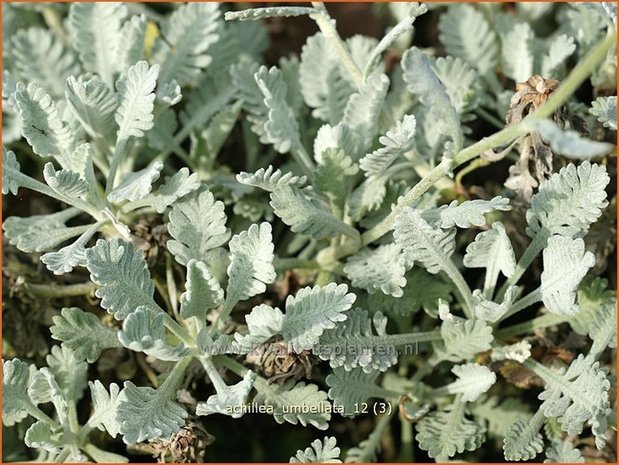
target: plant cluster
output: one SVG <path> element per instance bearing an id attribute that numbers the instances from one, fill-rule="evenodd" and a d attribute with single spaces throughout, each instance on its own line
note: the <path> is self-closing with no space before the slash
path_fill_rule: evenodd
<path id="1" fill-rule="evenodd" d="M 271 416 L 276 423 L 312 433 L 292 446 L 290 462 L 367 462 L 379 459 L 385 435 L 400 432 L 393 460 L 486 460 L 580 462 L 592 458 L 614 461 L 616 297 L 605 265 L 614 259 L 615 149 L 616 127 L 616 6 L 611 3 L 565 5 L 541 4 L 392 4 L 381 8 L 392 24 L 381 39 L 360 35 L 343 40 L 324 3 L 232 11 L 216 3 L 164 5 L 77 2 L 69 5 L 4 3 L 2 192 L 4 196 L 3 308 L 4 338 L 3 392 L 4 460 L 127 462 L 141 452 L 172 462 L 217 460 L 212 433 L 222 417 Z M 262 19 L 309 15 L 320 31 L 307 38 L 299 56 L 283 56 L 274 67 L 263 64 L 269 41 Z M 438 27 L 438 42 L 419 37 L 429 27 Z"/>

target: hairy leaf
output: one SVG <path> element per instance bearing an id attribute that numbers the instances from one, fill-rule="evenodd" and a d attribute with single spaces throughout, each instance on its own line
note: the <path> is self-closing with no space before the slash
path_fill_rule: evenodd
<path id="1" fill-rule="evenodd" d="M 580 310 L 576 303 L 576 293 L 579 284 L 588 271 L 595 263 L 595 256 L 590 252 L 585 252 L 585 245 L 583 239 L 571 239 L 560 236 L 553 236 L 548 240 L 548 244 L 543 253 L 544 270 L 541 275 L 541 290 L 543 302 L 550 312 L 561 315 L 571 315 L 576 313 Z"/>
<path id="2" fill-rule="evenodd" d="M 407 208 L 396 220 L 393 234 L 396 242 L 402 249 L 407 263 L 418 262 L 427 269 L 428 273 L 435 274 L 448 267 L 447 263 L 455 249 L 455 228 L 446 230 L 436 229 L 429 225 L 419 212 L 411 208 Z"/>
<path id="3" fill-rule="evenodd" d="M 245 316 L 248 332 L 245 336 L 237 332 L 234 336 L 236 341 L 238 342 L 244 353 L 251 351 L 268 340 L 272 337 L 282 332 L 284 320 L 284 316 L 280 309 L 271 307 L 265 304 L 261 304 L 254 307 L 250 313 Z"/>
<path id="4" fill-rule="evenodd" d="M 28 364 L 18 359 L 12 359 L 3 362 L 2 416 L 3 424 L 7 426 L 11 426 L 22 421 L 27 417 L 33 406 L 32 402 L 27 393 L 30 377 L 30 369 Z"/>
<path id="5" fill-rule="evenodd" d="M 492 328 L 483 321 L 479 320 L 465 320 L 457 317 L 453 317 L 444 321 L 441 326 L 441 335 L 445 344 L 445 348 L 449 354 L 460 359 L 471 359 L 478 353 L 490 349 L 493 339 Z"/>
<path id="6" fill-rule="evenodd" d="M 418 423 L 416 438 L 421 449 L 426 451 L 430 457 L 442 462 L 458 453 L 476 450 L 485 441 L 485 428 L 477 423 L 466 418 L 464 408 L 465 403 L 456 400 L 447 410 L 432 412 Z"/>
<path id="7" fill-rule="evenodd" d="M 255 224 L 250 226 L 248 230 L 242 232 L 231 239 L 229 244 L 230 254 L 230 264 L 227 270 L 228 276 L 227 299 L 234 301 L 245 300 L 255 295 L 265 292 L 266 285 L 274 281 L 276 277 L 273 261 L 274 257 L 273 253 L 274 247 L 272 240 L 272 226 L 265 222 L 259 225 Z"/>
<path id="8" fill-rule="evenodd" d="M 533 75 L 535 54 L 534 51 L 534 33 L 531 27 L 528 23 L 518 23 L 502 38 L 501 53 L 501 61 L 504 74 L 518 83 L 525 81 Z"/>
<path id="9" fill-rule="evenodd" d="M 433 71 L 429 57 L 414 46 L 405 52 L 402 58 L 401 65 L 404 72 L 403 76 L 409 90 L 416 95 L 435 121 L 450 138 L 453 145 L 449 151 L 454 153 L 460 150 L 463 144 L 463 138 L 458 115 L 452 104 L 446 89 Z"/>
<path id="10" fill-rule="evenodd" d="M 114 120 L 114 116 L 118 103 L 116 95 L 97 75 L 88 78 L 84 77 L 77 78 L 70 76 L 66 81 L 66 85 L 64 94 L 71 110 L 89 135 L 94 138 L 102 137 L 105 138 L 110 138 L 117 128 Z"/>
<path id="11" fill-rule="evenodd" d="M 13 151 L 7 150 L 3 144 L 2 169 L 2 194 L 7 195 L 9 192 L 14 195 L 17 195 L 20 184 L 18 176 L 20 173 L 20 166 Z"/>
<path id="12" fill-rule="evenodd" d="M 570 435 L 576 436 L 582 432 L 585 422 L 591 425 L 592 432 L 595 437 L 595 444 L 600 450 L 606 443 L 605 433 L 608 427 L 607 418 L 610 413 L 609 395 L 610 383 L 607 378 L 606 371 L 600 368 L 599 362 L 595 362 L 592 357 L 584 357 L 581 353 L 570 365 L 567 370 L 563 369 L 556 373 L 544 368 L 546 388 L 538 397 L 543 402 L 540 409 L 546 417 L 558 417 L 563 430 Z"/>
<path id="13" fill-rule="evenodd" d="M 617 129 L 617 96 L 611 96 L 607 97 L 599 97 L 593 102 L 589 112 L 597 118 L 599 122 L 603 123 L 604 126 L 616 131 Z"/>
<path id="14" fill-rule="evenodd" d="M 251 390 L 256 374 L 248 370 L 242 380 L 233 386 L 225 386 L 225 389 L 218 390 L 217 394 L 210 396 L 207 401 L 198 403 L 196 407 L 196 415 L 206 416 L 211 414 L 218 413 L 231 416 L 233 418 L 240 418 L 244 413 L 243 407 Z"/>
<path id="15" fill-rule="evenodd" d="M 359 412 L 359 406 L 363 405 L 369 398 L 374 397 L 376 390 L 375 382 L 380 372 L 376 371 L 367 372 L 362 368 L 359 367 L 348 370 L 342 367 L 333 368 L 333 372 L 326 377 L 326 383 L 330 388 L 328 392 L 329 398 L 333 400 L 336 407 L 344 410 L 343 416 L 353 416 Z"/>
<path id="16" fill-rule="evenodd" d="M 468 364 L 454 366 L 451 371 L 459 379 L 451 383 L 446 386 L 447 391 L 452 394 L 461 394 L 461 402 L 474 402 L 489 389 L 496 381 L 496 375 L 485 366 L 474 363 L 466 363 Z"/>
<path id="17" fill-rule="evenodd" d="M 117 410 L 120 399 L 119 393 L 120 389 L 118 385 L 114 383 L 110 383 L 109 388 L 109 392 L 98 379 L 93 382 L 89 382 L 93 407 L 93 411 L 88 423 L 93 427 L 95 427 L 102 431 L 107 431 L 114 439 L 120 431 L 120 425 L 116 418 Z"/>
<path id="18" fill-rule="evenodd" d="M 471 4 L 449 5 L 448 12 L 440 16 L 439 25 L 439 36 L 448 54 L 460 58 L 479 71 L 480 75 L 485 76 L 498 65 L 499 43 L 497 35 L 491 28 L 483 13 Z M 475 34 L 470 33 L 475 30 Z"/>
<path id="19" fill-rule="evenodd" d="M 187 319 L 191 317 L 196 317 L 201 320 L 205 321 L 207 311 L 223 303 L 223 297 L 224 293 L 216 279 L 212 276 L 207 267 L 203 262 L 191 258 L 187 264 L 187 269 L 186 292 L 180 296 L 180 318 Z"/>
<path id="20" fill-rule="evenodd" d="M 412 115 L 405 115 L 402 120 L 396 122 L 394 129 L 389 131 L 378 139 L 382 147 L 369 154 L 365 155 L 359 162 L 359 166 L 365 173 L 366 177 L 377 177 L 383 175 L 386 171 L 395 161 L 413 148 L 415 141 L 414 137 L 416 129 L 416 118 Z"/>
<path id="21" fill-rule="evenodd" d="M 316 239 L 320 239 L 345 234 L 358 240 L 359 235 L 358 231 L 334 216 L 326 205 L 311 197 L 305 195 L 303 191 L 295 187 L 287 185 L 280 185 L 271 194 L 271 205 L 276 215 L 296 233 L 311 236 Z"/>
<path id="22" fill-rule="evenodd" d="M 281 153 L 285 153 L 296 150 L 300 145 L 300 139 L 299 128 L 294 113 L 286 101 L 287 87 L 280 70 L 274 66 L 269 69 L 263 66 L 255 73 L 254 77 L 264 99 L 264 104 L 267 110 L 267 118 L 264 124 L 264 132 L 266 136 L 266 142 L 272 144 L 277 151 Z"/>
<path id="23" fill-rule="evenodd" d="M 332 368 L 343 367 L 347 372 L 360 366 L 366 374 L 375 371 L 385 371 L 391 366 L 397 363 L 398 353 L 394 345 L 380 341 L 386 336 L 387 318 L 380 312 L 375 313 L 373 317 L 369 317 L 367 311 L 356 308 L 349 312 L 345 322 L 326 330 L 320 338 L 318 346 L 314 348 L 314 353 L 324 360 L 329 360 Z M 374 325 L 376 336 L 371 330 Z"/>
<path id="24" fill-rule="evenodd" d="M 181 406 L 171 400 L 172 392 L 171 386 L 165 383 L 157 389 L 146 387 L 138 387 L 129 381 L 125 381 L 124 387 L 119 396 L 116 421 L 120 423 L 120 431 L 126 444 L 133 444 L 147 440 L 151 440 L 168 437 L 179 430 L 185 423 L 185 419 L 188 414 Z"/>
<path id="25" fill-rule="evenodd" d="M 290 172 L 283 174 L 280 169 L 274 169 L 272 165 L 270 165 L 266 168 L 261 168 L 254 173 L 250 173 L 242 172 L 236 175 L 237 181 L 242 184 L 257 187 L 263 190 L 270 192 L 274 191 L 276 188 L 284 186 L 291 186 L 302 187 L 307 181 L 307 176 L 295 176 Z"/>
<path id="26" fill-rule="evenodd" d="M 290 463 L 342 463 L 339 459 L 340 452 L 340 448 L 336 446 L 337 442 L 335 437 L 325 437 L 322 441 L 319 439 L 314 440 L 309 447 L 304 450 L 298 450 L 294 456 L 290 458 Z"/>
<path id="27" fill-rule="evenodd" d="M 260 405 L 264 405 L 273 411 L 273 415 L 277 423 L 281 424 L 285 422 L 295 425 L 300 424 L 304 426 L 311 425 L 321 430 L 326 430 L 331 417 L 328 398 L 326 393 L 319 390 L 316 385 L 299 382 L 295 384 L 291 379 L 282 385 L 269 385 L 265 382 L 255 385 L 259 393 L 253 401 Z M 305 405 L 305 409 L 299 407 Z"/>
<path id="28" fill-rule="evenodd" d="M 216 201 L 212 193 L 205 187 L 190 193 L 174 203 L 169 215 L 168 231 L 173 239 L 168 241 L 167 246 L 169 250 L 174 256 L 177 262 L 186 265 L 189 260 L 193 258 L 208 263 L 209 251 L 221 246 L 227 242 L 230 236 L 230 232 L 225 226 L 227 218 L 224 211 L 224 206 L 222 202 Z"/>
<path id="29" fill-rule="evenodd" d="M 159 178 L 160 173 L 164 166 L 162 161 L 156 161 L 142 170 L 127 174 L 123 180 L 108 194 L 107 199 L 113 203 L 119 203 L 125 201 L 136 201 L 144 198 L 151 192 L 153 183 Z"/>
<path id="30" fill-rule="evenodd" d="M 95 246 L 86 250 L 87 267 L 91 275 L 91 280 L 101 286 L 95 293 L 101 300 L 101 306 L 104 308 L 118 320 L 124 319 L 139 307 L 144 306 L 161 311 L 153 299 L 154 291 L 154 284 L 152 280 L 142 251 L 135 248 L 133 244 L 117 239 L 104 240 L 100 239 Z"/>
<path id="31" fill-rule="evenodd" d="M 338 322 L 345 321 L 347 317 L 345 313 L 351 308 L 357 296 L 348 292 L 348 287 L 344 284 L 329 283 L 325 286 L 306 287 L 299 290 L 295 296 L 288 296 L 286 300 L 286 312 L 283 320 L 282 333 L 285 341 L 290 344 L 296 353 L 311 349 L 316 344 L 325 330 L 336 328 Z"/>
<path id="32" fill-rule="evenodd" d="M 543 463 L 584 463 L 585 460 L 580 451 L 568 440 L 554 439 L 550 446 L 545 450 L 546 458 Z"/>
<path id="33" fill-rule="evenodd" d="M 73 3 L 69 10 L 68 27 L 72 41 L 72 45 L 79 54 L 84 70 L 96 73 L 110 88 L 113 83 L 113 76 L 116 70 L 116 57 L 119 47 L 123 40 L 121 33 L 121 24 L 127 15 L 127 7 L 121 3 Z"/>
<path id="34" fill-rule="evenodd" d="M 159 72 L 159 65 L 149 66 L 146 61 L 140 61 L 127 70 L 116 83 L 119 103 L 115 115 L 115 120 L 118 125 L 118 141 L 126 140 L 130 137 L 142 137 L 144 133 L 152 128 L 154 119 L 153 114 L 155 95 L 154 90 Z"/>
<path id="35" fill-rule="evenodd" d="M 405 277 L 406 267 L 405 261 L 400 247 L 396 244 L 391 243 L 379 246 L 378 248 L 374 249 L 365 248 L 353 256 L 348 259 L 344 267 L 344 271 L 351 282 L 352 286 L 367 290 L 369 294 L 379 291 L 394 297 L 401 297 L 403 294 L 403 287 L 406 286 L 407 281 Z"/>
<path id="36" fill-rule="evenodd" d="M 556 173 L 547 181 L 541 184 L 538 193 L 531 199 L 531 207 L 527 212 L 527 233 L 531 238 L 540 233 L 548 236 L 558 234 L 568 237 L 584 235 L 592 224 L 601 216 L 603 208 L 607 206 L 606 194 L 605 189 L 610 180 L 605 167 L 585 161 L 577 167 L 571 163 Z"/>
<path id="37" fill-rule="evenodd" d="M 117 337 L 117 331 L 103 325 L 97 316 L 91 313 L 85 312 L 78 308 L 73 307 L 69 308 L 63 308 L 60 315 L 55 315 L 53 318 L 54 325 L 50 327 L 52 338 L 61 341 L 63 347 L 67 347 L 73 351 L 76 357 L 84 359 L 89 363 L 92 363 L 98 359 L 102 351 L 109 348 L 117 348 L 121 347 Z"/>
<path id="38" fill-rule="evenodd" d="M 176 346 L 172 346 L 166 343 L 164 321 L 165 315 L 162 311 L 154 312 L 148 307 L 140 306 L 135 309 L 124 319 L 122 331 L 118 333 L 118 339 L 124 347 L 137 352 L 143 352 L 160 360 L 169 361 L 177 361 L 186 355 L 188 351 L 183 342 Z"/>
<path id="39" fill-rule="evenodd" d="M 75 55 L 63 45 L 62 41 L 51 31 L 36 27 L 32 27 L 25 29 L 19 29 L 10 40 L 11 52 L 13 64 L 20 78 L 27 82 L 33 82 L 39 85 L 55 98 L 62 97 L 64 81 L 70 76 L 77 73 L 79 69 Z"/>
<path id="40" fill-rule="evenodd" d="M 433 209 L 425 210 L 421 213 L 421 217 L 431 225 L 435 225 L 443 229 L 448 229 L 457 226 L 461 228 L 468 228 L 472 226 L 484 226 L 486 222 L 485 214 L 495 211 L 510 211 L 509 199 L 498 196 L 490 200 L 474 200 L 466 201 L 459 203 L 456 199 L 449 204 Z"/>
<path id="41" fill-rule="evenodd" d="M 182 5 L 174 11 L 164 23 L 161 30 L 162 36 L 156 43 L 153 52 L 153 60 L 161 66 L 160 81 L 165 84 L 175 79 L 182 86 L 192 84 L 199 75 L 211 62 L 213 58 L 210 54 L 210 48 L 219 40 L 221 31 L 221 14 L 219 5 L 215 3 L 190 3 Z"/>
<path id="42" fill-rule="evenodd" d="M 74 146 L 74 138 L 69 128 L 61 119 L 55 103 L 45 90 L 32 81 L 27 87 L 22 83 L 17 83 L 14 96 L 21 120 L 23 135 L 31 146 L 34 153 L 42 157 L 54 156 L 64 168 L 71 168 L 67 159 Z"/>
<path id="43" fill-rule="evenodd" d="M 604 155 L 614 150 L 614 145 L 612 144 L 590 140 L 582 137 L 575 131 L 564 131 L 552 121 L 548 120 L 538 120 L 530 123 L 530 126 L 539 132 L 544 140 L 550 145 L 554 153 L 560 154 L 572 159 L 590 159 Z"/>

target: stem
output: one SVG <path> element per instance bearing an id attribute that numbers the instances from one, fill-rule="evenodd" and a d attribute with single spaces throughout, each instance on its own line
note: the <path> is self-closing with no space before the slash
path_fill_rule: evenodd
<path id="1" fill-rule="evenodd" d="M 560 324 L 569 321 L 570 316 L 551 314 L 553 313 L 548 313 L 533 319 L 500 330 L 496 332 L 496 337 L 504 340 L 513 336 L 528 333 L 536 329 L 540 329 Z"/>
<path id="2" fill-rule="evenodd" d="M 354 81 L 357 88 L 361 88 L 364 81 L 363 74 L 354 61 L 349 53 L 345 44 L 339 35 L 335 27 L 335 22 L 330 16 L 323 2 L 312 2 L 312 6 L 319 12 L 309 16 L 316 22 L 324 37 L 327 40 L 332 44 L 342 63 L 347 70 Z"/>
<path id="3" fill-rule="evenodd" d="M 42 15 L 46 24 L 59 38 L 67 46 L 70 42 L 62 23 L 62 19 L 56 10 L 53 6 L 45 6 L 42 11 Z"/>
<path id="4" fill-rule="evenodd" d="M 523 254 L 516 266 L 514 273 L 508 278 L 500 289 L 497 296 L 500 301 L 503 298 L 508 288 L 516 284 L 531 264 L 538 254 L 542 251 L 546 244 L 548 236 L 545 232 L 541 231 L 536 234 L 536 235 Z"/>
<path id="5" fill-rule="evenodd" d="M 315 169 L 314 163 L 305 149 L 300 142 L 299 142 L 295 148 L 291 150 L 291 154 L 297 163 L 298 163 L 305 173 L 305 174 L 311 178 L 313 173 Z"/>
<path id="6" fill-rule="evenodd" d="M 447 259 L 444 264 L 443 270 L 456 286 L 456 287 L 464 302 L 463 310 L 468 319 L 473 318 L 473 299 L 471 290 L 464 278 L 451 259 L 447 257 Z"/>
<path id="7" fill-rule="evenodd" d="M 541 289 L 539 288 L 529 294 L 513 304 L 509 310 L 497 321 L 497 324 L 502 321 L 512 316 L 522 310 L 542 300 L 542 296 Z"/>
<path id="8" fill-rule="evenodd" d="M 274 262 L 274 266 L 277 271 L 292 269 L 318 269 L 319 267 L 317 262 L 313 260 L 296 258 L 276 258 Z"/>
<path id="9" fill-rule="evenodd" d="M 489 112 L 481 107 L 475 108 L 475 113 L 483 119 L 494 126 L 498 129 L 502 129 L 505 125 L 505 123 Z"/>
<path id="10" fill-rule="evenodd" d="M 27 411 L 30 415 L 38 420 L 48 424 L 54 429 L 58 428 L 60 426 L 58 422 L 54 420 L 50 417 L 43 411 L 33 404 L 29 404 L 26 408 Z"/>
<path id="11" fill-rule="evenodd" d="M 127 145 L 128 139 L 129 138 L 123 137 L 116 144 L 110 165 L 109 175 L 108 176 L 106 186 L 106 195 L 110 193 L 113 189 L 116 175 L 121 161 L 121 157 L 124 153 Z"/>
<path id="12" fill-rule="evenodd" d="M 74 199 L 58 193 L 45 184 L 26 175 L 20 172 L 11 172 L 12 177 L 17 178 L 19 186 L 35 191 L 81 210 L 88 214 L 98 221 L 103 219 L 100 212 L 87 202 L 80 199 Z"/>
<path id="13" fill-rule="evenodd" d="M 187 330 L 183 327 L 171 317 L 168 313 L 164 312 L 165 317 L 164 322 L 165 327 L 169 329 L 172 333 L 189 347 L 194 346 L 195 342 Z"/>
<path id="14" fill-rule="evenodd" d="M 441 178 L 449 172 L 451 168 L 451 162 L 447 160 L 443 160 L 422 179 L 401 199 L 393 210 L 386 218 L 373 228 L 362 234 L 362 245 L 365 246 L 375 241 L 391 230 L 396 218 L 401 214 L 403 210 L 411 205 L 416 201 L 431 187 Z"/>
<path id="15" fill-rule="evenodd" d="M 73 297 L 91 295 L 98 287 L 97 285 L 91 282 L 87 282 L 83 283 L 66 285 L 63 286 L 54 284 L 49 285 L 39 284 L 26 284 L 25 286 L 28 291 L 40 297 L 51 298 Z"/>
<path id="16" fill-rule="evenodd" d="M 223 307 L 216 320 L 212 325 L 209 330 L 208 335 L 212 336 L 222 322 L 223 322 L 228 318 L 237 302 L 238 302 L 238 299 L 230 298 L 228 296 L 225 301 Z"/>
<path id="17" fill-rule="evenodd" d="M 67 460 L 71 453 L 71 446 L 67 445 L 59 454 L 54 460 L 55 462 L 59 463 L 63 463 Z"/>
<path id="18" fill-rule="evenodd" d="M 218 393 L 224 392 L 228 390 L 228 386 L 226 385 L 217 369 L 211 360 L 207 358 L 201 356 L 199 359 L 213 385 Z"/>

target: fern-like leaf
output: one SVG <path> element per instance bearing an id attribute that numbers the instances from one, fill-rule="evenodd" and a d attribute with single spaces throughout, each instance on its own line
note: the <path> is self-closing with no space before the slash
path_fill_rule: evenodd
<path id="1" fill-rule="evenodd" d="M 198 76 L 212 61 L 212 57 L 209 52 L 212 45 L 219 40 L 221 32 L 221 14 L 219 5 L 215 3 L 189 3 L 180 6 L 171 14 L 162 27 L 162 37 L 156 43 L 153 53 L 153 60 L 161 66 L 160 81 L 165 84 L 175 79 L 181 86 L 192 84 Z"/>
<path id="2" fill-rule="evenodd" d="M 286 300 L 286 313 L 283 321 L 282 334 L 286 342 L 290 343 L 294 351 L 298 353 L 310 349 L 316 344 L 325 330 L 335 328 L 338 323 L 344 321 L 347 317 L 345 313 L 350 309 L 356 298 L 354 294 L 348 292 L 347 285 L 331 283 L 325 286 L 304 287 L 294 296 L 289 296 Z"/>
<path id="3" fill-rule="evenodd" d="M 100 286 L 95 293 L 101 299 L 101 305 L 118 320 L 122 320 L 140 306 L 145 306 L 155 310 L 161 311 L 153 299 L 154 291 L 154 284 L 152 280 L 142 251 L 135 248 L 133 244 L 117 239 L 106 240 L 99 239 L 95 246 L 86 250 L 87 267 L 91 275 L 91 280 Z"/>
<path id="4" fill-rule="evenodd" d="M 230 237 L 230 232 L 225 226 L 227 218 L 224 211 L 224 206 L 222 202 L 216 201 L 212 193 L 205 187 L 190 193 L 174 203 L 169 215 L 168 231 L 173 239 L 168 241 L 167 246 L 169 250 L 174 256 L 177 262 L 186 265 L 191 258 L 209 263 L 209 251 L 221 246 L 227 242 Z"/>

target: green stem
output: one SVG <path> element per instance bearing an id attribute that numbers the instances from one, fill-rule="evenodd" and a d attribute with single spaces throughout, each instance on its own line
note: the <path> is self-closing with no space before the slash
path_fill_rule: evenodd
<path id="1" fill-rule="evenodd" d="M 45 22 L 51 31 L 52 30 L 65 45 L 69 45 L 70 43 L 69 37 L 64 29 L 62 19 L 55 8 L 50 5 L 43 8 L 42 14 Z"/>
<path id="2" fill-rule="evenodd" d="M 548 236 L 545 232 L 539 231 L 530 243 L 517 264 L 514 273 L 505 282 L 498 292 L 497 298 L 500 300 L 504 297 L 505 293 L 509 287 L 516 285 L 524 273 L 529 267 L 538 254 L 542 251 L 546 244 Z"/>
<path id="3" fill-rule="evenodd" d="M 48 424 L 54 429 L 59 428 L 59 423 L 51 418 L 43 411 L 33 404 L 29 404 L 26 408 L 28 414 L 40 421 Z"/>
<path id="4" fill-rule="evenodd" d="M 307 176 L 311 178 L 315 169 L 314 163 L 313 162 L 303 145 L 299 142 L 296 147 L 291 150 L 292 155 L 295 160 L 303 170 Z"/>
<path id="5" fill-rule="evenodd" d="M 81 199 L 74 199 L 58 193 L 45 184 L 39 181 L 34 179 L 29 176 L 17 171 L 11 172 L 11 177 L 16 178 L 19 186 L 32 190 L 70 205 L 83 211 L 99 221 L 104 219 L 99 211 L 87 202 Z"/>
<path id="6" fill-rule="evenodd" d="M 497 324 L 502 321 L 514 315 L 522 310 L 527 308 L 536 303 L 542 300 L 542 296 L 541 289 L 539 288 L 529 294 L 513 304 L 509 310 L 497 321 Z"/>
<path id="7" fill-rule="evenodd" d="M 505 125 L 505 123 L 495 116 L 483 108 L 479 107 L 475 109 L 475 113 L 483 119 L 494 126 L 498 129 L 502 129 Z"/>
<path id="8" fill-rule="evenodd" d="M 99 286 L 91 282 L 86 282 L 84 283 L 66 285 L 59 285 L 53 284 L 49 285 L 39 284 L 26 284 L 25 286 L 31 293 L 40 297 L 51 298 L 73 297 L 89 295 L 92 295 Z"/>
<path id="9" fill-rule="evenodd" d="M 553 313 L 547 313 L 531 320 L 514 325 L 497 331 L 496 334 L 496 338 L 505 339 L 523 334 L 529 333 L 537 329 L 541 329 L 560 324 L 569 321 L 570 316 L 551 314 Z"/>
<path id="10" fill-rule="evenodd" d="M 473 297 L 470 288 L 464 278 L 451 259 L 448 257 L 444 264 L 443 270 L 455 285 L 459 293 L 463 300 L 463 310 L 468 319 L 473 318 Z"/>
<path id="11" fill-rule="evenodd" d="M 54 460 L 57 463 L 63 463 L 67 460 L 71 453 L 71 447 L 72 446 L 68 445 L 64 447 L 64 448 Z"/>
<path id="12" fill-rule="evenodd" d="M 217 317 L 216 321 L 212 325 L 209 330 L 208 335 L 212 336 L 220 325 L 228 318 L 237 302 L 238 302 L 238 299 L 231 298 L 227 296 L 222 309 Z"/>
<path id="13" fill-rule="evenodd" d="M 274 266 L 277 271 L 292 269 L 318 269 L 319 267 L 318 263 L 314 260 L 295 258 L 276 258 L 274 261 Z"/>
<path id="14" fill-rule="evenodd" d="M 175 336 L 183 342 L 189 347 L 195 346 L 195 341 L 191 336 L 188 331 L 172 318 L 169 314 L 164 312 L 165 317 L 164 322 L 165 327 L 169 329 Z"/>
<path id="15" fill-rule="evenodd" d="M 199 359 L 215 389 L 218 393 L 222 393 L 228 391 L 228 386 L 226 385 L 217 369 L 213 363 L 209 358 L 204 357 L 200 356 Z"/>
<path id="16" fill-rule="evenodd" d="M 108 177 L 106 185 L 106 195 L 110 193 L 114 189 L 115 178 L 119 167 L 128 142 L 128 138 L 122 137 L 117 143 L 114 149 Z"/>
<path id="17" fill-rule="evenodd" d="M 335 22 L 330 16 L 323 2 L 312 2 L 312 6 L 319 12 L 310 16 L 317 24 L 322 33 L 324 38 L 332 44 L 342 63 L 349 73 L 357 88 L 361 88 L 364 81 L 362 72 L 356 64 L 349 53 L 346 46 L 336 29 Z"/>

